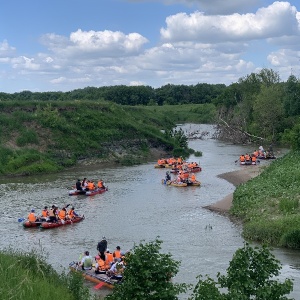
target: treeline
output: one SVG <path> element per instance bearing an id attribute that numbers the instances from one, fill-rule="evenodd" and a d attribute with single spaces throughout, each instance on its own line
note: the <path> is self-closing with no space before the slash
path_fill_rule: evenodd
<path id="1" fill-rule="evenodd" d="M 225 89 L 222 94 L 213 100 L 218 110 L 219 138 L 241 143 L 258 142 L 262 143 L 267 142 L 278 143 L 278 142 L 291 145 L 297 150 L 300 145 L 300 140 L 298 140 L 300 124 L 299 122 L 300 110 L 300 80 L 293 75 L 290 76 L 286 82 L 282 82 L 278 73 L 268 69 L 264 69 L 257 73 L 253 73 L 242 78 L 236 83 L 232 84 Z"/>
<path id="2" fill-rule="evenodd" d="M 290 144 L 297 149 L 300 145 L 298 138 L 298 131 L 300 131 L 300 124 L 298 120 L 300 115 L 300 81 L 292 74 L 286 82 L 281 81 L 279 74 L 271 69 L 263 69 L 257 73 L 252 73 L 227 86 L 223 84 L 211 84 L 201 83 L 189 86 L 168 84 L 156 89 L 149 86 L 117 86 L 89 87 L 66 92 L 38 92 L 24 91 L 12 94 L 0 93 L 0 101 L 15 101 L 19 102 L 30 101 L 44 102 L 97 101 L 106 101 L 128 106 L 162 106 L 169 105 L 174 106 L 186 104 L 207 104 L 212 105 L 218 110 L 214 122 L 219 125 L 218 138 L 238 143 L 263 142 L 283 143 Z"/>
<path id="3" fill-rule="evenodd" d="M 24 91 L 12 94 L 0 93 L 0 101 L 54 101 L 93 100 L 104 100 L 113 102 L 118 104 L 134 106 L 137 105 L 163 105 L 194 104 L 200 104 L 209 103 L 224 91 L 226 87 L 224 84 L 212 84 L 201 83 L 189 86 L 183 85 L 175 85 L 169 84 L 156 89 L 149 86 L 127 86 L 123 85 L 119 86 L 88 87 L 67 92 L 38 92 Z"/>

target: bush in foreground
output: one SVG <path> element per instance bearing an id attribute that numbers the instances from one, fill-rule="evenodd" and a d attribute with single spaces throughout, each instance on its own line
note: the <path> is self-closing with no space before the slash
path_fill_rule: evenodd
<path id="1" fill-rule="evenodd" d="M 162 241 L 156 239 L 156 241 L 143 244 L 141 243 L 137 246 L 134 247 L 131 253 L 126 255 L 126 267 L 124 271 L 124 280 L 122 284 L 113 289 L 113 293 L 106 298 L 109 300 L 161 300 L 177 300 L 179 294 L 185 292 L 187 288 L 186 284 L 173 283 L 171 280 L 177 273 L 179 269 L 179 262 L 172 259 L 171 254 L 163 254 L 159 253 Z"/>
<path id="2" fill-rule="evenodd" d="M 252 248 L 246 243 L 243 248 L 237 250 L 227 270 L 227 275 L 217 274 L 217 282 L 208 276 L 204 281 L 200 275 L 199 280 L 194 289 L 192 296 L 189 300 L 207 300 L 211 299 L 218 300 L 248 300 L 252 299 L 263 300 L 285 300 L 289 299 L 285 295 L 290 293 L 293 289 L 293 284 L 290 279 L 286 279 L 283 283 L 279 282 L 276 278 L 279 274 L 281 267 L 279 262 L 266 246 Z"/>

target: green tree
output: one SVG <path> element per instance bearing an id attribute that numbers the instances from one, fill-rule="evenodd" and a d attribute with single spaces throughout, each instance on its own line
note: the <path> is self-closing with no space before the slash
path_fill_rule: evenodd
<path id="1" fill-rule="evenodd" d="M 246 242 L 243 247 L 237 250 L 232 259 L 227 270 L 227 275 L 217 274 L 217 282 L 208 276 L 204 281 L 200 275 L 199 280 L 194 289 L 192 295 L 188 300 L 206 300 L 210 299 L 221 300 L 248 300 L 252 299 L 259 300 L 285 300 L 290 299 L 283 295 L 289 294 L 293 289 L 293 284 L 290 279 L 286 279 L 283 283 L 279 282 L 276 278 L 279 274 L 281 267 L 279 261 L 275 259 L 269 248 L 265 246 L 252 248 Z"/>
<path id="2" fill-rule="evenodd" d="M 300 82 L 294 75 L 290 75 L 288 79 L 285 86 L 285 92 L 284 103 L 285 111 L 287 116 L 296 116 L 300 114 Z"/>
<path id="3" fill-rule="evenodd" d="M 124 272 L 124 279 L 122 284 L 113 289 L 113 293 L 105 298 L 111 300 L 172 300 L 178 299 L 178 294 L 185 292 L 187 288 L 186 284 L 173 283 L 171 280 L 177 273 L 179 269 L 179 262 L 172 259 L 171 254 L 164 254 L 160 253 L 161 245 L 162 241 L 157 239 L 153 242 L 145 243 L 146 244 L 141 243 L 133 248 L 132 252 L 125 257 L 126 265 Z"/>
<path id="4" fill-rule="evenodd" d="M 260 93 L 256 97 L 254 103 L 253 112 L 253 117 L 255 125 L 257 131 L 256 133 L 261 136 L 267 139 L 271 140 L 275 140 L 278 133 L 282 128 L 282 124 L 284 117 L 284 111 L 283 104 L 281 100 L 283 97 L 282 89 L 277 85 L 273 85 L 268 87 L 264 86 L 261 89 Z"/>

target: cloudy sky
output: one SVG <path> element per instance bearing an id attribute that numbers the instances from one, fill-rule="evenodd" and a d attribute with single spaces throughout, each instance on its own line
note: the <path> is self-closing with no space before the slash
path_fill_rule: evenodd
<path id="1" fill-rule="evenodd" d="M 293 0 L 288 2 L 263 0 L 72 0 L 23 0 L 10 0 L 1 2 L 0 17 L 0 92 L 14 93 L 25 90 L 36 91 L 68 91 L 89 86 L 95 87 L 117 85 L 147 85 L 157 88 L 166 84 L 178 84 L 191 85 L 199 83 L 223 83 L 227 85 L 237 82 L 239 78 L 258 71 L 262 68 L 271 68 L 279 73 L 284 82 L 291 73 L 300 78 L 300 0 Z"/>

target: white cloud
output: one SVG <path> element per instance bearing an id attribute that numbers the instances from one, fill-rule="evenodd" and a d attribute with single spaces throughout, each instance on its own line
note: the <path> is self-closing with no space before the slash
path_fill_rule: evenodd
<path id="1" fill-rule="evenodd" d="M 72 32 L 69 38 L 53 34 L 47 34 L 42 37 L 42 41 L 45 46 L 58 55 L 68 57 L 74 56 L 75 57 L 80 57 L 88 55 L 113 57 L 111 56 L 130 55 L 134 55 L 141 51 L 144 44 L 148 42 L 146 38 L 137 33 L 131 33 L 127 35 L 118 31 L 115 32 L 107 30 L 103 31 L 83 31 L 79 28 L 76 32 Z"/>
<path id="2" fill-rule="evenodd" d="M 33 70 L 35 71 L 40 69 L 40 64 L 35 62 L 35 59 L 33 58 L 29 58 L 24 56 L 20 56 L 15 58 L 14 57 L 11 61 L 13 69 L 14 68 L 19 68 L 27 70 Z"/>
<path id="3" fill-rule="evenodd" d="M 2 42 L 0 42 L 0 63 L 6 63 L 10 61 L 10 58 L 14 56 L 15 54 L 15 47 L 10 46 L 6 39 Z"/>
<path id="4" fill-rule="evenodd" d="M 275 2 L 266 8 L 261 8 L 254 14 L 250 13 L 241 15 L 236 13 L 228 16 L 208 16 L 201 12 L 196 12 L 189 15 L 182 13 L 167 17 L 166 21 L 167 27 L 161 29 L 161 36 L 163 40 L 171 42 L 184 41 L 196 41 L 204 43 L 218 43 L 226 41 L 247 41 L 255 39 L 261 39 L 273 37 L 278 37 L 284 35 L 292 35 L 299 34 L 299 23 L 297 19 L 297 12 L 295 7 L 286 2 Z"/>
<path id="5" fill-rule="evenodd" d="M 269 6 L 259 9 L 255 13 L 223 15 L 207 15 L 198 11 L 190 14 L 180 13 L 166 17 L 166 26 L 161 29 L 161 43 L 146 49 L 148 39 L 137 32 L 126 34 L 122 32 L 106 30 L 102 31 L 84 31 L 79 29 L 65 36 L 52 33 L 43 35 L 40 40 L 46 51 L 30 55 L 16 55 L 16 49 L 5 41 L 0 44 L 0 64 L 12 67 L 11 75 L 4 69 L 1 78 L 16 77 L 20 74 L 26 74 L 26 78 L 33 87 L 35 80 L 49 84 L 48 90 L 70 90 L 87 86 L 98 86 L 119 84 L 130 85 L 139 85 L 144 84 L 158 87 L 168 83 L 179 84 L 195 84 L 199 82 L 229 84 L 254 71 L 262 63 L 256 64 L 256 48 L 251 55 L 247 50 L 260 40 L 264 41 L 262 62 L 287 74 L 291 65 L 299 65 L 300 47 L 300 16 L 295 7 L 286 2 L 275 2 Z M 187 2 L 198 2 L 203 5 L 209 5 L 208 1 L 183 1 Z M 217 4 L 219 0 L 211 0 L 211 4 Z M 236 1 L 227 2 L 233 5 Z"/>

